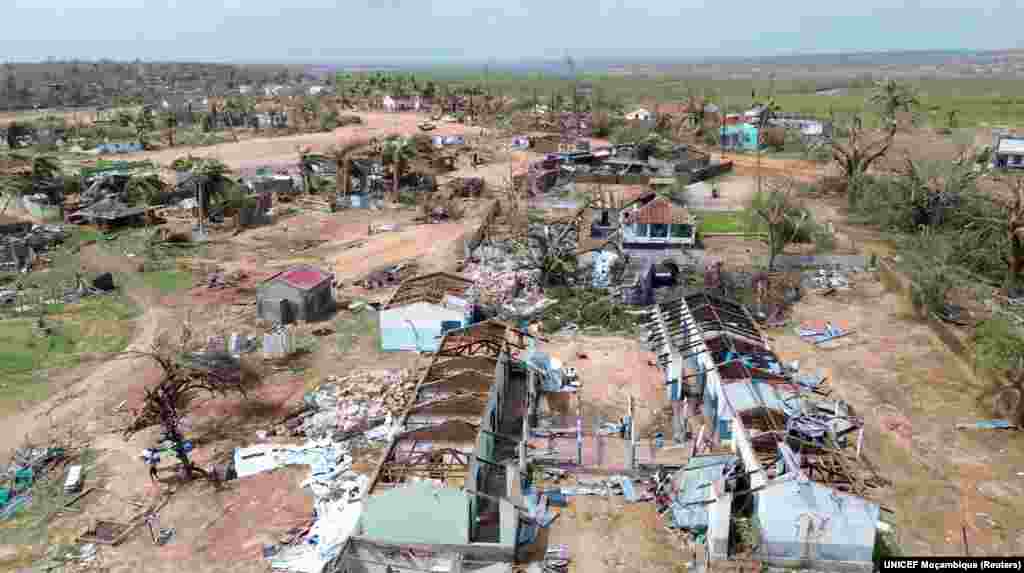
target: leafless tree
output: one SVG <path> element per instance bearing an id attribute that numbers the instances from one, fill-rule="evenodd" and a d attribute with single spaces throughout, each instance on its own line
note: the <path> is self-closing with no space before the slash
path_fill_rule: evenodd
<path id="1" fill-rule="evenodd" d="M 144 358 L 154 361 L 161 370 L 161 381 L 146 389 L 142 408 L 132 412 L 132 419 L 122 433 L 127 440 L 141 430 L 157 425 L 163 429 L 163 438 L 171 443 L 175 455 L 181 463 L 182 474 L 187 480 L 195 476 L 213 477 L 192 462 L 181 426 L 185 411 L 201 396 L 224 396 L 235 394 L 247 397 L 247 390 L 261 379 L 256 370 L 225 354 L 197 354 L 198 346 L 193 339 L 191 324 L 186 320 L 176 338 L 165 332 L 157 338 L 149 350 L 126 353 L 125 358 Z"/>
<path id="2" fill-rule="evenodd" d="M 894 124 L 880 134 L 873 134 L 863 126 L 862 119 L 857 115 L 849 124 L 847 140 L 843 141 L 835 137 L 830 137 L 827 142 L 831 149 L 833 158 L 837 163 L 842 172 L 848 186 L 866 174 L 871 165 L 887 154 L 892 145 L 895 133 Z"/>

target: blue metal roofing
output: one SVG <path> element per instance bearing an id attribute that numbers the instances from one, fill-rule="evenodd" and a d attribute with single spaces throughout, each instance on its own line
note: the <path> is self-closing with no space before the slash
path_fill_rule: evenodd
<path id="1" fill-rule="evenodd" d="M 744 382 L 728 383 L 723 385 L 723 391 L 737 413 L 755 410 L 762 408 L 789 413 L 798 409 L 800 392 L 780 384 L 771 384 L 754 379 L 748 383 Z"/>
<path id="2" fill-rule="evenodd" d="M 762 557 L 789 560 L 871 562 L 879 516 L 879 506 L 862 498 L 840 492 L 810 481 L 802 483 L 794 479 L 786 479 L 769 485 L 756 494 L 756 513 L 760 524 Z"/>
<path id="3" fill-rule="evenodd" d="M 701 529 L 709 527 L 708 505 L 716 499 L 711 483 L 722 478 L 726 470 L 739 459 L 735 455 L 726 454 L 722 455 L 712 455 L 696 456 L 690 459 L 687 465 L 677 475 L 679 487 L 672 506 L 674 520 L 676 527 L 687 529 Z"/>

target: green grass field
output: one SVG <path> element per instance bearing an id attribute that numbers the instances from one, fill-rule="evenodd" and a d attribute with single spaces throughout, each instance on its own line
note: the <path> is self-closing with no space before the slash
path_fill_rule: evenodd
<path id="1" fill-rule="evenodd" d="M 35 328 L 38 318 L 26 317 L 5 318 L 0 321 L 0 412 L 24 402 L 31 402 L 45 398 L 49 392 L 45 370 L 53 368 L 65 368 L 77 365 L 84 355 L 115 353 L 121 351 L 127 344 L 132 328 L 130 319 L 137 315 L 138 309 L 125 297 L 118 295 L 89 297 L 76 304 L 51 305 L 44 317 L 44 323 L 53 329 L 50 336 L 41 335 Z"/>
<path id="2" fill-rule="evenodd" d="M 818 84 L 811 80 L 776 80 L 773 85 L 767 78 L 760 80 L 742 80 L 672 77 L 666 75 L 620 76 L 601 74 L 581 74 L 579 79 L 592 83 L 594 97 L 630 106 L 647 100 L 668 101 L 682 101 L 690 94 L 707 96 L 729 112 L 748 109 L 752 103 L 752 89 L 760 99 L 774 92 L 776 101 L 784 111 L 827 117 L 831 110 L 840 115 L 861 111 L 870 90 L 864 87 L 851 87 L 838 96 L 815 95 Z M 957 121 L 961 127 L 1009 126 L 1024 125 L 1024 81 L 991 79 L 923 79 L 909 82 L 917 91 L 922 104 L 920 112 L 932 127 L 948 126 L 948 111 L 957 109 Z M 569 94 L 571 82 L 567 79 L 537 73 L 527 74 L 471 72 L 463 68 L 440 68 L 416 74 L 418 79 L 429 79 L 452 86 L 481 86 L 490 91 L 528 101 L 534 97 L 547 101 L 554 93 Z"/>
<path id="3" fill-rule="evenodd" d="M 187 289 L 193 286 L 193 277 L 188 273 L 175 269 L 167 269 L 150 272 L 142 273 L 142 279 L 145 285 L 157 291 L 162 294 L 170 294 L 182 290 Z"/>
<path id="4" fill-rule="evenodd" d="M 699 222 L 698 227 L 698 232 L 702 234 L 715 233 L 740 233 L 748 231 L 748 224 L 745 214 L 741 212 L 723 211 L 699 211 L 694 213 L 698 218 Z"/>

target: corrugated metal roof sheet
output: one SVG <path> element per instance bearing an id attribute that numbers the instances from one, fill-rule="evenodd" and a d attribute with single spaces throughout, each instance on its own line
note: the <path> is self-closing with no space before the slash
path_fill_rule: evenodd
<path id="1" fill-rule="evenodd" d="M 715 455 L 696 456 L 690 459 L 686 467 L 679 471 L 676 476 L 679 487 L 672 506 L 674 521 L 677 527 L 687 529 L 699 529 L 708 527 L 708 504 L 718 499 L 714 487 L 708 485 L 721 479 L 728 468 L 737 461 L 737 456 L 729 454 Z"/>
<path id="2" fill-rule="evenodd" d="M 798 399 L 800 394 L 797 388 L 782 384 L 771 384 L 754 380 L 750 382 L 740 382 L 723 385 L 723 389 L 729 401 L 738 413 L 756 410 L 763 407 L 772 410 L 786 412 L 796 410 L 799 404 Z"/>

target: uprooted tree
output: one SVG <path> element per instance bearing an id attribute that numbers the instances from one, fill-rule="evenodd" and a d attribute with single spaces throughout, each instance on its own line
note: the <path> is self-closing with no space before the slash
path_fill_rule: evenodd
<path id="1" fill-rule="evenodd" d="M 164 441 L 170 442 L 174 454 L 181 463 L 181 474 L 187 481 L 197 475 L 208 478 L 216 478 L 205 470 L 195 465 L 189 457 L 189 449 L 182 427 L 182 420 L 189 407 L 201 396 L 224 396 L 235 394 L 247 398 L 247 391 L 261 379 L 258 371 L 226 353 L 201 353 L 193 338 L 192 330 L 187 320 L 176 338 L 165 332 L 157 338 L 149 350 L 128 352 L 126 358 L 144 358 L 154 361 L 163 372 L 158 383 L 146 389 L 142 408 L 133 411 L 131 420 L 123 431 L 124 438 L 129 439 L 139 431 L 157 425 L 161 427 Z"/>

